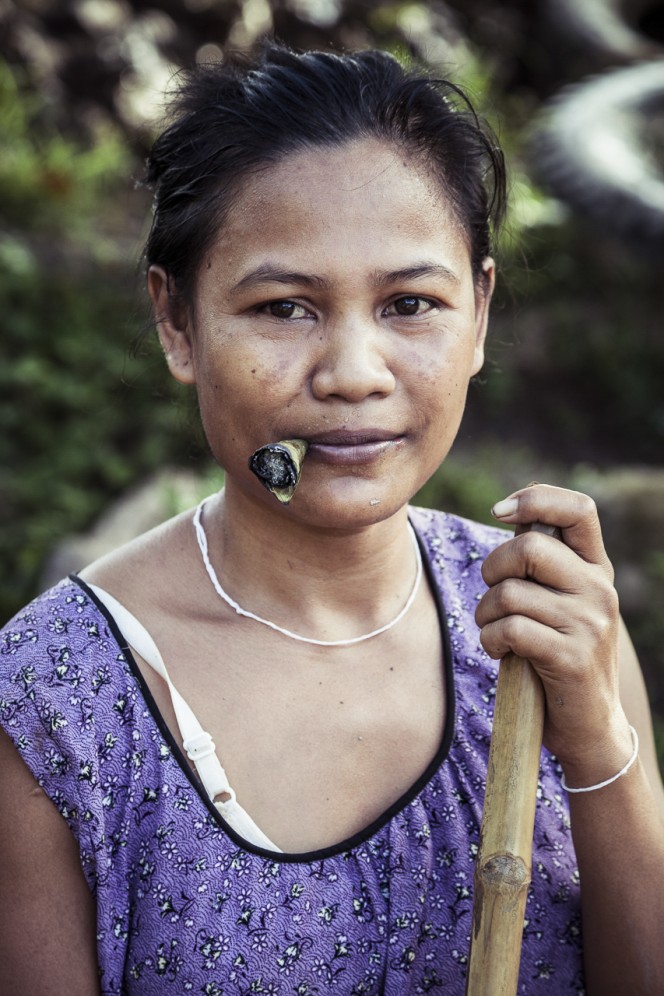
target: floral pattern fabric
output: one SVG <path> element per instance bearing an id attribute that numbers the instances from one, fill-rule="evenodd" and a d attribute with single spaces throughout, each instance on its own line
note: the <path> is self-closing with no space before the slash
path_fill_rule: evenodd
<path id="1" fill-rule="evenodd" d="M 65 580 L 29 605 L 0 632 L 0 722 L 77 839 L 82 867 L 96 899 L 99 966 L 103 996 L 291 994 L 382 994 L 400 996 L 432 992 L 463 996 L 471 926 L 473 862 L 477 852 L 497 670 L 480 646 L 473 613 L 483 587 L 479 566 L 488 551 L 507 537 L 504 532 L 434 511 L 411 509 L 411 520 L 421 540 L 432 583 L 439 589 L 445 611 L 453 682 L 446 732 L 438 756 L 409 793 L 363 833 L 335 847 L 304 855 L 272 853 L 248 844 L 227 827 L 203 793 L 157 710 L 115 623 L 78 579 Z M 554 757 L 542 751 L 533 860 L 533 879 L 527 904 L 519 993 L 536 996 L 583 993 L 578 877 L 560 771 Z"/>

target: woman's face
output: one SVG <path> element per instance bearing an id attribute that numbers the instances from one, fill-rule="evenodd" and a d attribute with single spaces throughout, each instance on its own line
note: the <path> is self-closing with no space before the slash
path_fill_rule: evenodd
<path id="1" fill-rule="evenodd" d="M 342 528 L 384 519 L 403 506 L 436 469 L 449 450 L 461 420 L 469 379 L 481 369 L 492 274 L 492 261 L 486 261 L 486 283 L 475 287 L 465 236 L 440 185 L 401 150 L 375 140 L 359 140 L 340 147 L 306 150 L 251 176 L 244 185 L 198 275 L 194 305 L 180 321 L 169 310 L 164 272 L 153 266 L 148 282 L 160 323 L 160 336 L 174 377 L 196 385 L 203 424 L 213 454 L 226 471 L 226 488 L 238 490 L 247 500 L 277 507 L 277 502 L 248 469 L 248 458 L 260 445 L 288 438 L 301 438 L 310 443 L 296 495 L 282 514 L 329 527 Z"/>

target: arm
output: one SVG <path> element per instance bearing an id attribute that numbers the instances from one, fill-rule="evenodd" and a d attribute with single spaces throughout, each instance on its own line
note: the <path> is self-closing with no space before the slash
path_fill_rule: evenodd
<path id="1" fill-rule="evenodd" d="M 604 550 L 594 504 L 584 496 L 541 485 L 516 493 L 516 504 L 501 520 L 512 523 L 539 521 L 562 528 L 564 543 L 538 533 L 528 533 L 509 541 L 487 557 L 483 573 L 489 589 L 477 609 L 483 647 L 497 659 L 510 650 L 530 660 L 542 679 L 546 696 L 545 745 L 557 755 L 570 787 L 591 786 L 619 772 L 632 752 L 629 723 L 637 729 L 641 745 L 639 759 L 628 773 L 602 790 L 569 796 L 573 836 L 580 870 L 586 983 L 589 996 L 650 996 L 664 991 L 664 949 L 661 943 L 661 925 L 664 920 L 664 792 L 659 775 L 647 699 L 636 656 L 619 616 L 611 566 Z"/>
<path id="2" fill-rule="evenodd" d="M 47 993 L 51 996 L 92 996 L 99 993 L 96 952 L 96 915 L 94 899 L 81 870 L 77 846 L 71 832 L 53 804 L 39 787 L 6 734 L 0 729 L 0 911 L 0 992 L 5 996 L 24 996 L 28 993 Z"/>
<path id="3" fill-rule="evenodd" d="M 584 950 L 588 994 L 630 993 L 639 996 L 664 992 L 664 974 L 662 944 L 662 924 L 664 920 L 664 849 L 662 816 L 664 803 L 647 700 L 639 665 L 627 632 L 622 625 L 620 641 L 620 691 L 627 718 L 637 730 L 640 742 L 639 759 L 633 770 L 603 791 L 570 796 L 572 828 L 581 877 Z M 612 955 L 612 948 L 617 948 L 618 956 Z"/>

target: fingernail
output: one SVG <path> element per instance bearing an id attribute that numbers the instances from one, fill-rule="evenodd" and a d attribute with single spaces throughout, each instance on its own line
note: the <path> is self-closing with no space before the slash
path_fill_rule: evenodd
<path id="1" fill-rule="evenodd" d="M 516 514 L 518 507 L 518 498 L 507 498 L 496 503 L 491 509 L 492 515 L 496 518 L 506 518 Z"/>

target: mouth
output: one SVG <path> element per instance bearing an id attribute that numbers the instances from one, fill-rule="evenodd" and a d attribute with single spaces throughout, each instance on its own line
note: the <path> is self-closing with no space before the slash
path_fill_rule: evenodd
<path id="1" fill-rule="evenodd" d="M 332 465 L 357 465 L 369 463 L 379 459 L 389 452 L 401 447 L 404 443 L 404 435 L 382 429 L 366 428 L 368 429 L 346 429 L 328 430 L 306 436 L 309 444 L 308 459 Z"/>

